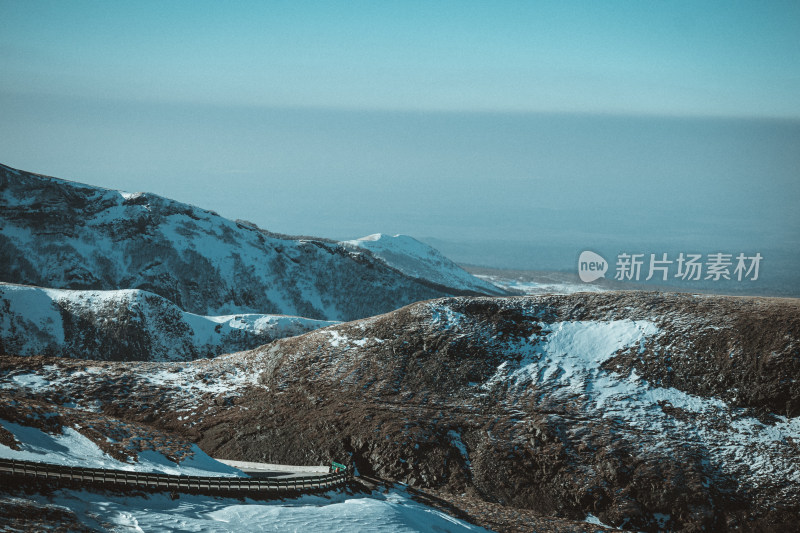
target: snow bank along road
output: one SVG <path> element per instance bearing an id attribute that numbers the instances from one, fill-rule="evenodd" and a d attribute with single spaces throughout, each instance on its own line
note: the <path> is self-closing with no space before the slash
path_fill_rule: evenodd
<path id="1" fill-rule="evenodd" d="M 229 496 L 277 496 L 289 494 L 308 493 L 331 489 L 346 484 L 351 477 L 349 471 L 344 471 L 319 475 L 273 478 L 253 478 L 175 475 L 156 473 L 146 473 L 96 468 L 85 468 L 16 460 L 0 459 L 0 477 L 9 477 L 21 480 L 30 480 L 56 485 L 76 485 L 82 488 L 90 486 L 123 488 L 153 491 L 168 491 L 198 494 L 223 494 Z"/>

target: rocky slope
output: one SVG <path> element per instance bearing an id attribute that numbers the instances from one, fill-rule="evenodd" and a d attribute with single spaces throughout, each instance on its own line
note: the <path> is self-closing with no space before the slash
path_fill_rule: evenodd
<path id="1" fill-rule="evenodd" d="M 297 335 L 336 323 L 291 316 L 248 314 L 221 316 L 201 316 L 185 312 L 161 296 L 141 290 L 91 291 L 47 289 L 23 285 L 0 283 L 0 352 L 22 356 L 43 355 L 100 360 L 185 361 L 253 348 L 280 338 Z"/>
<path id="2" fill-rule="evenodd" d="M 409 483 L 467 509 L 491 504 L 509 512 L 489 524 L 499 530 L 524 530 L 527 516 L 560 520 L 583 520 L 593 516 L 607 524 L 638 530 L 786 531 L 794 527 L 800 504 L 800 304 L 795 300 L 612 292 L 608 293 L 506 298 L 450 298 L 418 303 L 390 313 L 276 341 L 252 351 L 179 365 L 162 363 L 102 364 L 90 372 L 85 362 L 48 358 L 0 358 L 0 387 L 20 398 L 65 404 L 178 433 L 214 456 L 245 460 L 312 464 L 347 456 L 362 474 Z M 564 529 L 561 521 L 548 530 L 582 530 Z"/>
<path id="3" fill-rule="evenodd" d="M 470 294 L 500 294 L 504 291 L 467 275 L 451 262 L 411 266 L 416 262 L 436 255 L 419 242 L 416 247 L 417 258 L 403 258 L 403 252 L 381 259 L 367 249 L 319 239 L 292 238 L 273 234 L 246 222 L 227 220 L 212 212 L 147 193 L 130 194 L 29 173 L 0 165 L 0 281 L 65 289 L 113 290 L 118 289 L 142 289 L 162 296 L 188 312 L 203 315 L 223 315 L 239 313 L 286 314 L 326 320 L 349 320 L 386 312 L 417 300 L 447 295 Z M 424 277 L 432 270 L 450 269 L 449 273 L 431 279 Z"/>

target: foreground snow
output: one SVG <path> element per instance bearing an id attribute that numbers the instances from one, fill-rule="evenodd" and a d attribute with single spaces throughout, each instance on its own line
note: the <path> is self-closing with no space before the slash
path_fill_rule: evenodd
<path id="1" fill-rule="evenodd" d="M 328 493 L 324 496 L 310 495 L 291 500 L 262 502 L 258 501 L 183 495 L 173 501 L 168 495 L 156 494 L 146 497 L 125 497 L 104 495 L 83 491 L 58 490 L 50 498 L 40 495 L 33 496 L 40 504 L 54 505 L 72 510 L 88 527 L 114 530 L 143 531 L 224 532 L 299 531 L 394 533 L 432 531 L 457 533 L 487 531 L 412 500 L 406 491 L 399 487 L 386 493 L 374 492 L 368 495 L 349 495 L 337 492 Z"/>
<path id="2" fill-rule="evenodd" d="M 376 491 L 366 495 L 350 495 L 339 492 L 331 492 L 325 495 L 307 495 L 293 500 L 267 501 L 187 495 L 174 499 L 163 493 L 131 497 L 104 494 L 92 491 L 59 490 L 49 495 L 25 495 L 25 499 L 71 511 L 88 527 L 106 530 L 214 532 L 307 531 L 356 532 L 415 532 L 419 531 L 462 532 L 479 532 L 487 530 L 454 518 L 440 511 L 414 501 L 402 486 L 383 493 Z M 131 464 L 118 461 L 106 454 L 93 442 L 72 428 L 65 427 L 60 434 L 51 435 L 35 428 L 0 420 L 0 426 L 14 435 L 20 451 L 0 444 L 0 458 L 15 459 L 70 466 L 104 468 L 143 472 L 156 472 L 179 475 L 226 476 L 243 476 L 243 472 L 216 461 L 193 445 L 193 456 L 176 464 L 159 453 L 152 451 L 139 452 L 137 461 Z M 3 498 L 10 504 L 23 498 L 16 496 Z"/>
<path id="3" fill-rule="evenodd" d="M 274 531 L 393 532 L 437 531 L 446 532 L 487 531 L 412 500 L 402 486 L 386 493 L 376 492 L 366 495 L 349 495 L 333 491 L 324 496 L 308 495 L 292 500 L 261 502 L 256 500 L 183 495 L 174 500 L 166 494 L 158 493 L 147 496 L 126 497 L 86 491 L 58 490 L 50 496 L 36 495 L 25 497 L 45 505 L 53 505 L 72 511 L 80 521 L 92 528 L 139 531 L 242 532 Z M 103 453 L 94 443 L 72 428 L 64 428 L 61 435 L 50 435 L 38 429 L 0 420 L 0 425 L 12 433 L 20 444 L 19 451 L 0 445 L 0 457 L 63 465 L 173 474 L 215 476 L 241 476 L 245 474 L 211 458 L 193 445 L 194 456 L 177 465 L 154 451 L 140 452 L 138 461 L 133 464 L 120 462 Z"/>

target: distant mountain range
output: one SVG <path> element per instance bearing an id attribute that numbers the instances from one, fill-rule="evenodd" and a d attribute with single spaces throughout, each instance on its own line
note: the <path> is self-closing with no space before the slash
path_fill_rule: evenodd
<path id="1" fill-rule="evenodd" d="M 416 301 L 451 295 L 507 295 L 504 290 L 472 276 L 427 245 L 406 236 L 372 236 L 358 240 L 342 242 L 311 238 L 295 238 L 268 232 L 248 222 L 227 220 L 213 212 L 147 193 L 126 193 L 31 173 L 0 165 L 0 282 L 60 289 L 107 291 L 137 289 L 145 292 L 134 301 L 152 303 L 156 294 L 178 307 L 169 312 L 176 317 L 186 312 L 204 316 L 247 314 L 290 315 L 325 321 L 351 320 L 384 313 Z M 104 301 L 129 306 L 131 294 L 104 297 Z M 117 358 L 112 353 L 93 353 L 92 358 Z M 160 301 L 155 307 L 165 310 L 170 305 Z M 6 339 L 5 348 L 19 345 Z M 145 307 L 139 306 L 137 312 L 147 314 Z M 6 317 L 5 324 L 16 320 Z M 71 300 L 61 295 L 59 301 Z"/>

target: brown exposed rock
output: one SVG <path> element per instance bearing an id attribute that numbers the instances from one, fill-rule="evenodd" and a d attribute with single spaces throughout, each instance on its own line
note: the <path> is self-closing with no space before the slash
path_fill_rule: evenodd
<path id="1" fill-rule="evenodd" d="M 356 467 L 361 474 L 404 483 L 458 505 L 480 523 L 501 531 L 513 531 L 537 518 L 543 530 L 560 531 L 591 513 L 608 525 L 638 530 L 714 531 L 737 530 L 782 531 L 793 528 L 800 509 L 800 450 L 788 420 L 800 415 L 800 301 L 787 299 L 718 297 L 634 292 L 505 298 L 451 298 L 418 303 L 391 313 L 284 339 L 248 352 L 185 364 L 183 371 L 207 377 L 207 386 L 231 384 L 225 391 L 203 392 L 146 378 L 171 366 L 144 362 L 126 366 L 109 363 L 100 376 L 47 393 L 56 399 L 101 398 L 103 414 L 173 432 L 197 443 L 210 455 L 240 460 L 309 464 L 338 460 Z M 657 332 L 610 355 L 596 370 L 566 385 L 559 380 L 568 369 L 551 368 L 520 381 L 509 372 L 536 361 L 553 328 L 563 321 L 646 321 L 658 327 Z M 43 376 L 70 374 L 76 363 L 57 359 L 33 358 L 24 362 Z M 601 376 L 628 387 L 614 403 L 600 405 L 594 385 Z M 0 377 L 18 369 L 12 358 L 0 358 Z M 243 382 L 225 381 L 238 371 L 250 378 Z M 785 434 L 781 440 L 758 435 Z"/>

